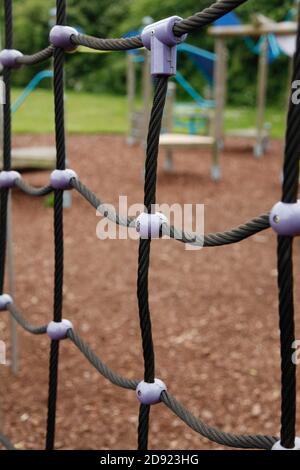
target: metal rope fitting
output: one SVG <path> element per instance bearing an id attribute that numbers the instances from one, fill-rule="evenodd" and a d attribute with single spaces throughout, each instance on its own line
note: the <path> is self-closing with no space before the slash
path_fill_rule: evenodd
<path id="1" fill-rule="evenodd" d="M 177 16 L 173 16 L 146 26 L 142 32 L 141 38 L 144 45 L 147 49 L 151 51 L 151 74 L 155 76 L 158 75 L 162 75 L 169 76 L 176 75 L 177 61 L 177 45 L 185 40 L 187 36 L 187 34 L 178 37 L 174 35 L 173 30 L 174 25 L 182 20 L 182 18 Z"/>
<path id="2" fill-rule="evenodd" d="M 0 172 L 0 189 L 8 188 L 12 188 L 15 184 L 16 180 L 21 179 L 21 175 L 19 172 L 12 170 L 8 171 L 4 171 L 4 170 Z"/>
<path id="3" fill-rule="evenodd" d="M 72 34 L 73 35 L 78 35 L 78 31 L 74 28 L 67 26 L 55 25 L 51 30 L 49 35 L 49 39 L 50 43 L 54 46 L 65 50 L 66 51 L 75 51 L 78 46 L 73 43 L 71 39 Z"/>
<path id="4" fill-rule="evenodd" d="M 47 333 L 51 340 L 61 340 L 66 338 L 67 336 L 67 332 L 69 329 L 73 329 L 73 324 L 68 320 L 64 319 L 60 322 L 51 321 L 48 325 L 47 328 Z"/>
<path id="5" fill-rule="evenodd" d="M 160 238 L 161 234 L 161 230 L 163 223 L 167 223 L 168 221 L 165 215 L 157 211 L 155 214 L 151 214 L 143 212 L 136 218 L 135 223 L 136 230 L 142 239 L 146 239 L 151 238 L 151 239 Z"/>
<path id="6" fill-rule="evenodd" d="M 12 68 L 17 69 L 15 68 L 19 68 L 22 66 L 16 60 L 24 55 L 19 51 L 14 49 L 3 49 L 0 53 L 0 63 L 1 63 L 3 67 Z"/>
<path id="7" fill-rule="evenodd" d="M 273 446 L 271 450 L 282 450 L 286 451 L 293 450 L 300 450 L 300 437 L 296 437 L 295 440 L 295 446 L 293 448 L 289 449 L 283 447 L 280 440 L 276 442 Z"/>
<path id="8" fill-rule="evenodd" d="M 71 188 L 70 183 L 71 179 L 73 178 L 77 179 L 77 175 L 74 171 L 70 169 L 60 170 L 56 169 L 51 173 L 50 178 L 50 184 L 54 190 L 55 189 L 66 190 Z"/>
<path id="9" fill-rule="evenodd" d="M 168 390 L 164 382 L 159 379 L 155 379 L 153 383 L 149 383 L 144 381 L 142 381 L 137 385 L 136 392 L 137 397 L 141 404 L 146 405 L 151 405 L 156 404 L 160 402 L 161 393 Z"/>
<path id="10" fill-rule="evenodd" d="M 8 310 L 7 309 L 7 305 L 13 303 L 13 300 L 11 296 L 7 294 L 4 294 L 0 295 L 0 311 Z"/>
<path id="11" fill-rule="evenodd" d="M 289 203 L 279 202 L 275 204 L 271 211 L 269 216 L 270 224 L 275 232 L 279 235 L 284 236 L 289 236 L 291 237 L 300 235 L 300 199 L 295 203 Z"/>

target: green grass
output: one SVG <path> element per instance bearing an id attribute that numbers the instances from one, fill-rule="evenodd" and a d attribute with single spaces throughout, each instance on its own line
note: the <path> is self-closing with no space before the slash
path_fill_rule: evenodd
<path id="1" fill-rule="evenodd" d="M 127 133 L 127 101 L 125 97 L 84 93 L 79 93 L 71 91 L 66 94 L 66 100 L 65 104 L 66 112 L 66 123 L 68 132 L 75 133 Z M 35 90 L 16 112 L 13 117 L 13 131 L 16 133 L 50 133 L 54 131 L 54 112 L 53 95 L 50 90 Z M 13 102 L 20 95 L 21 90 L 14 88 L 12 98 Z"/>
<path id="2" fill-rule="evenodd" d="M 127 102 L 126 97 L 100 94 L 102 95 L 70 91 L 66 95 L 66 121 L 68 133 L 111 133 L 122 134 L 126 133 L 128 129 L 127 114 Z M 13 131 L 16 133 L 50 133 L 54 131 L 53 93 L 49 90 L 39 90 L 34 91 L 26 101 L 13 116 Z M 255 126 L 255 108 L 229 108 L 226 112 L 226 116 L 225 125 L 226 129 L 247 128 Z M 272 127 L 272 136 L 278 138 L 282 138 L 284 134 L 285 124 L 285 109 L 268 109 L 266 115 L 266 121 L 270 123 Z M 13 102 L 20 94 L 22 89 L 13 89 Z"/>

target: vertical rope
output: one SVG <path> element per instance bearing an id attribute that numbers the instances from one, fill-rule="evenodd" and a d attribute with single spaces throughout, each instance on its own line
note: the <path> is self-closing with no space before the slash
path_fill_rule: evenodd
<path id="1" fill-rule="evenodd" d="M 154 382 L 155 372 L 155 361 L 153 345 L 151 320 L 148 296 L 148 279 L 150 259 L 150 253 L 151 239 L 140 239 L 139 248 L 138 269 L 137 292 L 143 352 L 144 364 L 144 380 L 147 382 Z M 160 130 L 167 91 L 168 77 L 159 77 L 156 82 L 155 93 L 148 131 L 145 171 L 144 198 L 144 205 L 150 214 L 156 201 L 157 160 L 158 156 Z M 138 437 L 138 450 L 147 450 L 148 442 L 149 422 L 150 406 L 141 404 L 139 414 Z"/>
<path id="2" fill-rule="evenodd" d="M 63 231 L 63 191 L 59 190 L 55 190 L 54 199 L 54 230 L 55 252 L 54 294 L 54 307 L 53 320 L 59 323 L 62 319 L 63 295 L 63 268 L 64 254 Z M 55 117 L 56 149 L 56 167 L 61 170 L 65 169 L 65 163 L 66 159 L 65 150 L 64 102 L 64 51 L 57 47 L 54 52 L 54 95 Z M 46 440 L 46 450 L 53 450 L 55 442 L 56 400 L 57 401 L 58 368 L 59 352 L 59 342 L 52 340 L 50 349 L 49 380 L 48 405 L 47 433 Z M 56 0 L 57 15 L 56 24 L 64 26 L 66 17 L 66 0 Z"/>
<path id="3" fill-rule="evenodd" d="M 5 96 L 6 102 L 3 108 L 3 169 L 7 171 L 11 168 L 11 113 L 10 109 L 11 95 L 11 73 L 10 69 L 5 67 L 3 71 L 3 78 L 5 86 Z M 6 249 L 7 227 L 7 215 L 8 197 L 9 189 L 2 189 L 0 197 L 0 293 L 3 294 L 5 271 Z M 13 44 L 13 31 L 12 8 L 12 0 L 5 0 L 4 3 L 5 45 L 5 49 L 11 49 Z"/>
<path id="4" fill-rule="evenodd" d="M 292 361 L 292 345 L 295 339 L 294 312 L 293 283 L 293 238 L 279 235 L 277 248 L 278 262 L 279 311 L 280 340 L 281 346 L 281 442 L 282 446 L 288 449 L 294 447 L 295 443 L 296 411 L 296 366 Z M 285 151 L 284 166 L 284 178 L 282 192 L 282 201 L 286 203 L 293 203 L 297 202 L 299 171 L 300 145 L 300 110 L 299 105 L 294 104 L 290 98 L 287 126 Z M 300 22 L 298 26 L 297 43 L 297 47 L 294 59 L 293 76 L 292 81 L 300 80 Z"/>

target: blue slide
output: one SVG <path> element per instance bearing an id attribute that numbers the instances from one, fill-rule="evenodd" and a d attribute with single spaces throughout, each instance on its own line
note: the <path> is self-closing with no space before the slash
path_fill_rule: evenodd
<path id="1" fill-rule="evenodd" d="M 20 107 L 31 93 L 34 91 L 41 81 L 47 78 L 53 78 L 53 71 L 49 70 L 38 72 L 25 88 L 22 93 L 12 105 L 11 108 L 12 113 L 15 113 Z"/>

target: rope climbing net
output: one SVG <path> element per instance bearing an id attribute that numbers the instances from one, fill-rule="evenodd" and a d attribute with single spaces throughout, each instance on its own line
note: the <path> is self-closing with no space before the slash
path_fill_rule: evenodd
<path id="1" fill-rule="evenodd" d="M 7 310 L 23 329 L 35 335 L 48 334 L 51 340 L 49 366 L 48 412 L 46 439 L 46 450 L 54 450 L 59 352 L 60 339 L 68 338 L 97 370 L 103 376 L 113 384 L 123 388 L 135 390 L 140 403 L 138 431 L 138 450 L 147 450 L 148 444 L 150 406 L 160 401 L 196 432 L 218 444 L 238 448 L 272 449 L 275 445 L 289 450 L 299 444 L 295 435 L 296 419 L 296 367 L 292 360 L 291 349 L 294 339 L 293 271 L 292 256 L 293 239 L 300 231 L 293 229 L 295 221 L 290 219 L 281 226 L 281 217 L 266 213 L 232 230 L 200 236 L 189 234 L 172 226 L 160 219 L 159 235 L 168 234 L 172 239 L 209 248 L 239 242 L 274 225 L 278 224 L 278 272 L 282 394 L 281 407 L 281 437 L 262 435 L 237 435 L 223 432 L 207 425 L 198 419 L 171 395 L 164 383 L 155 377 L 155 361 L 148 294 L 148 279 L 151 243 L 151 236 L 140 237 L 137 280 L 137 294 L 144 363 L 144 376 L 142 381 L 129 380 L 114 372 L 97 356 L 77 333 L 70 322 L 62 318 L 63 304 L 64 252 L 63 221 L 63 191 L 72 187 L 93 207 L 101 210 L 102 215 L 118 224 L 130 227 L 136 225 L 136 220 L 114 214 L 83 184 L 72 170 L 66 169 L 66 157 L 64 111 L 64 69 L 65 53 L 81 45 L 100 50 L 125 50 L 148 47 L 151 51 L 155 90 L 147 137 L 144 192 L 144 204 L 149 222 L 156 200 L 157 163 L 162 116 L 167 93 L 168 77 L 174 73 L 172 60 L 176 65 L 176 44 L 185 39 L 187 34 L 203 28 L 248 0 L 222 0 L 186 19 L 175 17 L 156 23 L 143 35 L 125 39 L 103 39 L 80 34 L 74 29 L 66 26 L 66 0 L 56 0 L 56 25 L 50 32 L 50 46 L 32 55 L 24 55 L 13 49 L 13 23 L 12 0 L 4 0 L 5 36 L 5 48 L 0 55 L 0 59 L 4 65 L 3 76 L 6 87 L 6 102 L 3 113 L 3 170 L 0 175 L 0 310 Z M 49 324 L 36 327 L 26 321 L 9 295 L 3 292 L 4 282 L 7 233 L 8 199 L 10 189 L 15 186 L 32 197 L 54 193 L 54 229 L 55 259 L 53 319 Z M 11 72 L 21 66 L 36 64 L 53 57 L 54 67 L 54 87 L 56 154 L 56 170 L 52 172 L 49 185 L 41 188 L 32 187 L 23 180 L 20 174 L 11 170 Z M 285 150 L 283 191 L 279 209 L 294 215 L 297 202 L 300 147 L 300 110 L 291 100 L 289 108 Z M 293 76 L 293 80 L 300 80 L 300 33 L 298 32 Z M 15 449 L 8 438 L 0 433 L 0 443 L 8 449 Z M 161 65 L 160 50 L 168 55 L 168 62 Z"/>

